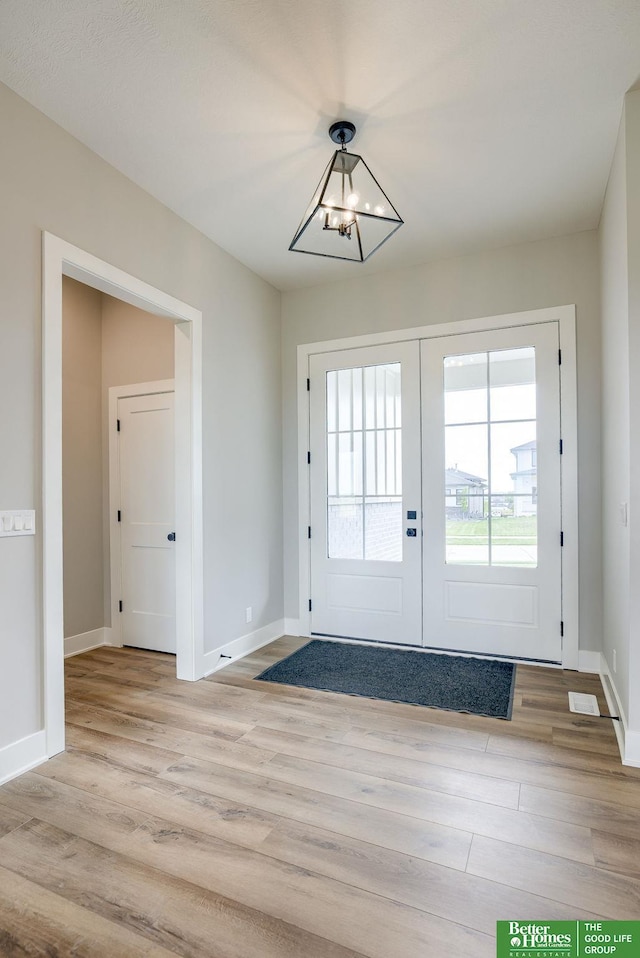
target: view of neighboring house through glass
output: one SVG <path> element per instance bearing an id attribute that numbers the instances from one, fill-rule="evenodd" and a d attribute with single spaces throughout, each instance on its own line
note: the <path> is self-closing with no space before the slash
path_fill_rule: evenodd
<path id="1" fill-rule="evenodd" d="M 537 565 L 537 492 L 535 351 L 533 346 L 445 357 L 444 363 L 445 415 L 445 480 L 446 562 L 455 564 L 533 566 Z"/>

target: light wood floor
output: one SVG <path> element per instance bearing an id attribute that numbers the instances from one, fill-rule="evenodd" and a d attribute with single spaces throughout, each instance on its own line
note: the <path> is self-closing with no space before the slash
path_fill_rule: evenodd
<path id="1" fill-rule="evenodd" d="M 440 958 L 493 958 L 496 919 L 640 918 L 640 770 L 621 767 L 611 722 L 569 714 L 566 690 L 595 692 L 607 711 L 597 677 L 519 666 L 513 722 L 255 682 L 254 675 L 303 642 L 287 638 L 196 685 L 175 680 L 173 657 L 127 649 L 101 649 L 67 660 L 68 751 L 0 788 L 0 955 L 129 957 L 172 954 L 208 958 Z"/>

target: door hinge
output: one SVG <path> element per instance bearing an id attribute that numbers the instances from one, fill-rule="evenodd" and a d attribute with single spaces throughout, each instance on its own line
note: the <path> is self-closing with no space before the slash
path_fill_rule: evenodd
<path id="1" fill-rule="evenodd" d="M 307 391 L 310 391 L 310 379 L 308 378 L 307 377 L 306 384 Z"/>
<path id="2" fill-rule="evenodd" d="M 308 538 L 311 539 L 311 526 L 308 526 Z"/>
<path id="3" fill-rule="evenodd" d="M 117 419 L 117 432 L 120 432 L 121 430 L 121 423 L 120 419 Z"/>
<path id="4" fill-rule="evenodd" d="M 117 510 L 117 522 L 120 523 L 121 521 L 121 510 Z"/>
<path id="5" fill-rule="evenodd" d="M 308 609 L 310 613 L 312 610 L 312 601 L 313 600 L 309 599 L 308 604 Z"/>
<path id="6" fill-rule="evenodd" d="M 563 441 L 561 438 L 559 441 L 559 452 L 561 456 L 563 453 Z"/>
<path id="7" fill-rule="evenodd" d="M 562 353 L 561 349 L 558 349 L 558 364 L 561 365 L 562 363 Z"/>
<path id="8" fill-rule="evenodd" d="M 560 533 L 560 546 L 563 547 L 564 545 L 564 534 L 562 530 Z"/>
<path id="9" fill-rule="evenodd" d="M 119 600 L 119 612 L 123 612 L 123 601 L 121 600 Z"/>
<path id="10" fill-rule="evenodd" d="M 311 462 L 311 454 L 309 450 L 307 453 L 307 464 L 310 464 Z"/>
<path id="11" fill-rule="evenodd" d="M 564 623 L 562 620 L 560 623 L 560 634 L 562 638 L 564 635 Z"/>

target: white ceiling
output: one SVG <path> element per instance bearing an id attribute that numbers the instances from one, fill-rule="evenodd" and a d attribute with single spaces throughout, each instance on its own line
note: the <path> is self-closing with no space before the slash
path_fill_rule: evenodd
<path id="1" fill-rule="evenodd" d="M 0 0 L 0 79 L 101 156 L 279 289 L 295 288 L 474 251 L 597 227 L 624 95 L 640 78 L 640 2 L 633 0 L 170 0 Z M 362 153 L 406 223 L 366 265 L 321 259 L 287 251 L 289 243 L 333 148 L 325 131 L 335 118 L 352 119 L 360 131 L 351 149 Z"/>

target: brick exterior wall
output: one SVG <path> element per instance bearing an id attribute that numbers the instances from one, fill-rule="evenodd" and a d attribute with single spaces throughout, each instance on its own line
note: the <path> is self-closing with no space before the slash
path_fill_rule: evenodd
<path id="1" fill-rule="evenodd" d="M 373 560 L 400 561 L 402 557 L 402 502 L 398 499 L 379 497 L 375 499 L 368 499 L 364 510 L 366 527 L 366 559 Z M 329 557 L 334 558 L 362 559 L 363 527 L 363 514 L 362 501 L 355 499 L 351 502 L 328 505 L 328 525 Z"/>

